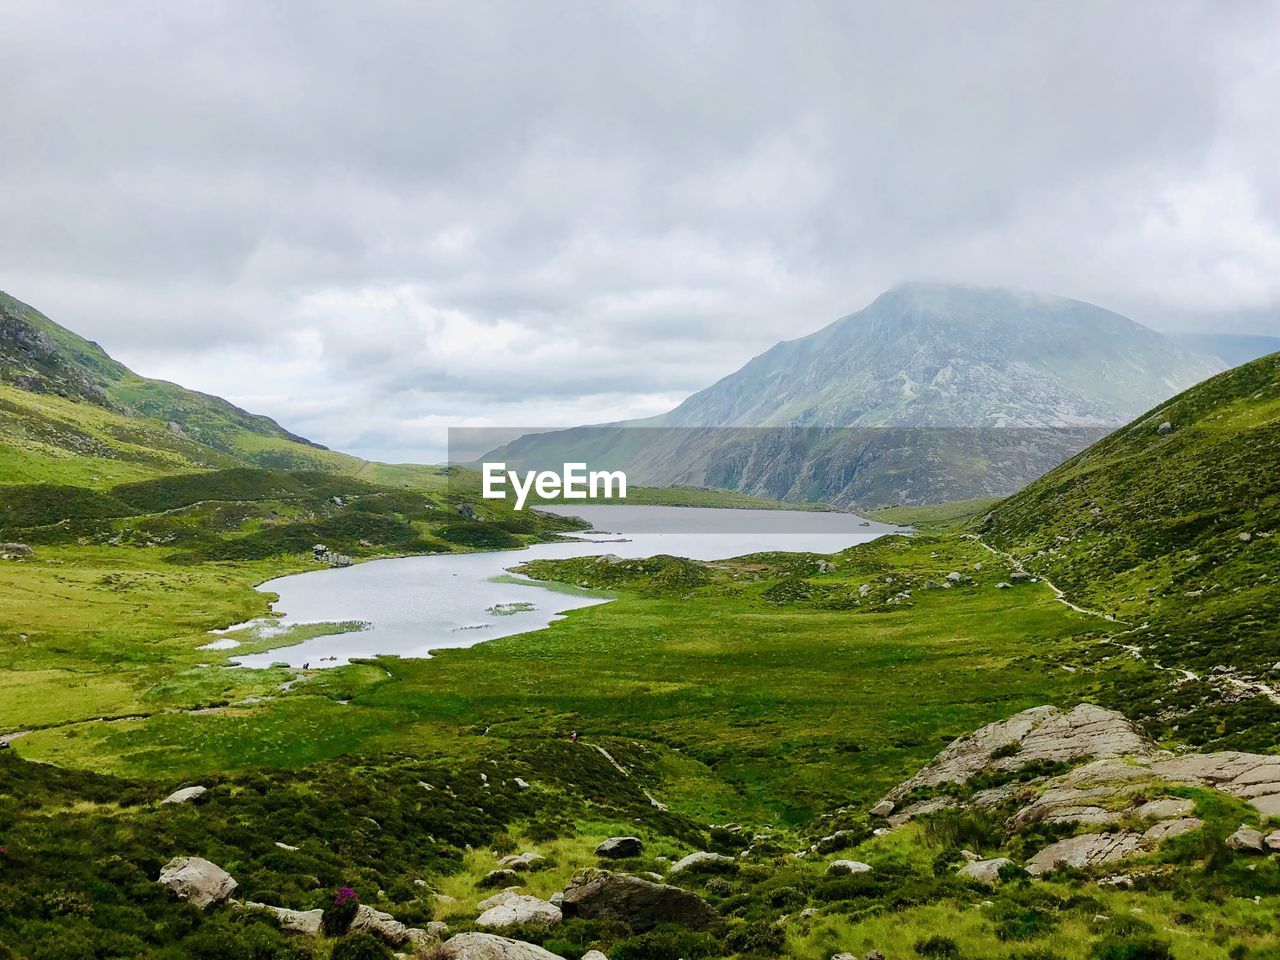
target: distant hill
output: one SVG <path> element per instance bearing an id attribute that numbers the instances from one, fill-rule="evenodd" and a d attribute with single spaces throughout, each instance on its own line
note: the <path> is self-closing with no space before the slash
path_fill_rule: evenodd
<path id="1" fill-rule="evenodd" d="M 1236 366 L 1267 355 L 1280 351 L 1280 336 L 1244 334 L 1184 333 L 1172 335 L 1174 340 L 1194 350 L 1219 358 L 1228 366 Z"/>
<path id="2" fill-rule="evenodd" d="M 891 289 L 865 308 L 799 340 L 782 342 L 665 415 L 643 420 L 524 436 L 484 457 L 539 467 L 571 457 L 599 467 L 624 468 L 636 483 L 713 485 L 789 501 L 821 500 L 840 505 L 908 504 L 1007 495 L 1150 406 L 1222 369 L 1224 364 L 1113 312 L 1077 300 L 1009 290 L 915 283 Z"/>
<path id="3" fill-rule="evenodd" d="M 1225 662 L 1266 672 L 1280 659 L 1274 627 L 1280 616 L 1274 583 L 1280 564 L 1280 352 L 1229 370 L 1176 396 L 1102 440 L 995 507 L 977 529 L 990 542 L 1021 557 L 1080 602 L 1145 627 L 1141 632 L 1171 660 L 1209 667 Z"/>

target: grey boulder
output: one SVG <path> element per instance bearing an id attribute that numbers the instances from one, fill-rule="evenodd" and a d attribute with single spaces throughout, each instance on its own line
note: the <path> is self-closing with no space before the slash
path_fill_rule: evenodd
<path id="1" fill-rule="evenodd" d="M 608 859 L 618 859 L 639 856 L 643 850 L 643 843 L 640 838 L 632 836 L 610 837 L 599 844 L 595 850 L 596 856 Z"/>
<path id="2" fill-rule="evenodd" d="M 639 931 L 647 930 L 660 923 L 674 923 L 693 929 L 704 929 L 714 923 L 715 914 L 710 905 L 696 894 L 671 885 L 654 882 L 625 874 L 601 870 L 586 870 L 576 875 L 564 892 L 561 909 L 564 916 L 620 921 Z"/>
<path id="3" fill-rule="evenodd" d="M 161 871 L 158 881 L 179 897 L 202 909 L 225 900 L 234 892 L 238 884 L 226 871 L 211 862 L 199 857 L 178 857 L 170 860 Z"/>
<path id="4" fill-rule="evenodd" d="M 565 960 L 562 956 L 526 942 L 514 940 L 492 934 L 469 932 L 455 935 L 438 948 L 438 960 Z"/>

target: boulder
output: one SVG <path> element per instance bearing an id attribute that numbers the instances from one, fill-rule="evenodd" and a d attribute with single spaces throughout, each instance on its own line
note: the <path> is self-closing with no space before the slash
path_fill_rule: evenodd
<path id="1" fill-rule="evenodd" d="M 522 924 L 536 924 L 546 926 L 558 925 L 562 919 L 561 910 L 555 905 L 531 896 L 513 895 L 485 911 L 475 920 L 478 927 L 489 929 L 499 929 Z"/>
<path id="2" fill-rule="evenodd" d="M 348 932 L 362 932 L 370 934 L 392 946 L 401 946 L 409 940 L 408 927 L 385 912 L 379 911 L 365 904 L 360 904 L 355 915 L 350 924 Z"/>
<path id="3" fill-rule="evenodd" d="M 895 803 L 886 799 L 879 802 L 871 808 L 870 815 L 878 817 L 887 817 L 895 810 Z"/>
<path id="4" fill-rule="evenodd" d="M 632 836 L 610 837 L 599 844 L 595 850 L 596 856 L 608 859 L 618 859 L 638 856 L 642 853 L 644 845 L 640 838 Z"/>
<path id="5" fill-rule="evenodd" d="M 443 944 L 438 951 L 438 960 L 565 960 L 560 956 L 535 945 L 487 933 L 468 932 L 455 935 Z"/>
<path id="6" fill-rule="evenodd" d="M 716 853 L 701 851 L 690 854 L 673 864 L 668 872 L 669 877 L 684 873 L 694 874 L 711 873 L 725 873 L 736 869 L 737 864 L 734 858 Z"/>
<path id="7" fill-rule="evenodd" d="M 581 960 L 609 960 L 608 956 L 597 950 L 589 950 L 583 954 Z"/>
<path id="8" fill-rule="evenodd" d="M 1143 835 L 1145 840 L 1152 843 L 1156 843 L 1200 829 L 1203 825 L 1203 821 L 1194 817 L 1184 817 L 1178 819 L 1161 821 L 1146 830 Z"/>
<path id="9" fill-rule="evenodd" d="M 829 864 L 826 873 L 831 876 L 860 874 L 871 872 L 872 867 L 865 863 L 857 861 L 844 859 L 836 860 Z"/>
<path id="10" fill-rule="evenodd" d="M 317 909 L 306 911 L 299 911 L 251 901 L 247 901 L 244 905 L 246 908 L 263 910 L 275 916 L 281 928 L 287 931 L 315 936 L 320 933 L 323 917 L 323 910 Z"/>
<path id="11" fill-rule="evenodd" d="M 1009 576 L 1010 583 L 1014 584 L 1031 582 L 1034 578 L 1033 574 L 1025 570 L 1018 569 L 1011 572 Z"/>
<path id="12" fill-rule="evenodd" d="M 1266 848 L 1263 835 L 1260 831 L 1242 825 L 1225 840 L 1227 846 L 1238 851 L 1253 852 L 1263 852 Z"/>
<path id="13" fill-rule="evenodd" d="M 649 881 L 629 875 L 600 870 L 588 870 L 577 873 L 565 891 L 561 907 L 564 916 L 620 921 L 639 931 L 647 930 L 660 923 L 674 923 L 697 930 L 705 929 L 713 923 L 716 915 L 708 903 L 693 893 L 671 885 Z"/>
<path id="14" fill-rule="evenodd" d="M 191 802 L 198 798 L 207 792 L 207 788 L 203 786 L 198 785 L 180 789 L 174 792 L 162 800 L 160 804 L 182 804 Z"/>
<path id="15" fill-rule="evenodd" d="M 1008 865 L 1012 865 L 1013 861 L 1007 858 L 996 858 L 992 859 L 976 860 L 965 864 L 958 872 L 960 876 L 988 886 L 993 886 L 999 882 L 999 873 L 1002 868 Z"/>
<path id="16" fill-rule="evenodd" d="M 427 947 L 436 945 L 448 936 L 448 925 L 438 921 L 428 921 L 423 928 L 412 927 L 407 929 L 407 944 L 416 947 Z"/>
<path id="17" fill-rule="evenodd" d="M 1173 426 L 1171 422 L 1165 421 L 1160 424 L 1157 428 L 1158 435 L 1165 436 L 1169 434 L 1173 431 Z"/>
<path id="18" fill-rule="evenodd" d="M 508 888 L 481 901 L 477 904 L 477 908 L 481 911 L 486 911 L 502 904 L 513 897 L 520 896 L 518 887 L 516 888 Z"/>
<path id="19" fill-rule="evenodd" d="M 540 854 L 529 852 L 504 857 L 498 861 L 498 867 L 518 871 L 536 870 L 546 865 L 546 858 Z"/>
<path id="20" fill-rule="evenodd" d="M 1133 833 L 1120 832 L 1107 834 L 1086 834 L 1059 841 L 1041 850 L 1028 860 L 1026 870 L 1034 876 L 1038 876 L 1061 866 L 1067 866 L 1081 869 L 1122 860 L 1141 852 L 1143 845 L 1143 836 Z"/>
<path id="21" fill-rule="evenodd" d="M 158 881 L 179 897 L 202 909 L 225 900 L 234 892 L 238 884 L 226 871 L 207 860 L 197 857 L 178 857 L 170 860 L 161 871 Z"/>

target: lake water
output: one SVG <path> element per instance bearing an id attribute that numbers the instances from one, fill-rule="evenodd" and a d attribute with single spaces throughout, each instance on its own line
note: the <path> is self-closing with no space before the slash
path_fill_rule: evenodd
<path id="1" fill-rule="evenodd" d="M 362 631 L 325 636 L 233 661 L 247 667 L 265 667 L 277 662 L 314 668 L 339 665 L 351 658 L 391 655 L 422 658 L 434 649 L 470 646 L 487 640 L 543 628 L 569 610 L 606 602 L 604 598 L 560 592 L 523 578 L 518 583 L 496 582 L 509 568 L 530 560 L 610 554 L 628 558 L 668 554 L 707 561 L 764 551 L 800 551 L 832 553 L 898 529 L 841 513 L 709 509 L 631 505 L 593 505 L 544 508 L 565 515 L 581 517 L 591 524 L 591 533 L 571 542 L 536 545 L 517 551 L 419 556 L 372 561 L 345 568 L 308 572 L 267 581 L 258 589 L 280 595 L 272 609 L 285 615 L 269 621 L 265 629 L 279 630 L 293 624 L 362 621 L 370 625 Z M 218 649 L 227 649 L 225 637 L 211 642 Z"/>

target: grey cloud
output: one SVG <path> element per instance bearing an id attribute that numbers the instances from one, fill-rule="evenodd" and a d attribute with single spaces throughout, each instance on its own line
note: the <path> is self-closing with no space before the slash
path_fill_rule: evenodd
<path id="1" fill-rule="evenodd" d="M 424 421 L 452 417 L 553 424 L 638 413 L 714 381 L 772 343 L 813 331 L 907 277 L 1013 285 L 1084 297 L 1157 326 L 1276 331 L 1280 292 L 1280 134 L 1271 116 L 1280 94 L 1280 8 L 1263 2 L 906 3 L 724 3 L 332 3 L 10 4 L 0 10 L 0 120 L 6 133 L 0 156 L 0 285 L 144 369 L 248 401 L 321 440 L 397 458 L 427 448 Z M 378 425 L 357 428 L 353 403 Z"/>

